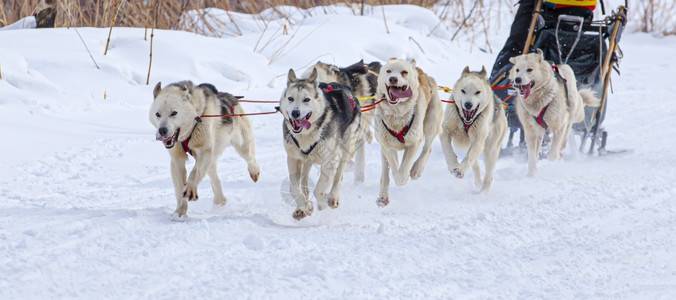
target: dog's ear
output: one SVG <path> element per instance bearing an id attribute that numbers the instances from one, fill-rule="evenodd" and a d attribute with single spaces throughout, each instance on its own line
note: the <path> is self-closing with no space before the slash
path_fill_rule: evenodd
<path id="1" fill-rule="evenodd" d="M 485 66 L 482 66 L 482 71 L 481 69 L 480 75 L 481 77 L 486 78 L 487 72 Z"/>
<path id="2" fill-rule="evenodd" d="M 336 66 L 332 65 L 329 67 L 329 71 L 334 74 L 338 74 L 340 73 L 340 69 Z"/>
<path id="3" fill-rule="evenodd" d="M 315 83 L 315 80 L 316 82 L 318 76 L 318 72 L 316 68 L 313 68 L 313 70 L 311 74 L 308 79 L 308 82 L 311 83 Z"/>
<path id="4" fill-rule="evenodd" d="M 543 52 L 539 47 L 536 51 L 537 55 L 538 53 L 538 57 L 539 61 L 537 62 L 541 62 L 544 58 L 544 54 Z"/>
<path id="5" fill-rule="evenodd" d="M 153 92 L 154 100 L 158 96 L 162 88 L 161 86 L 161 82 L 158 82 L 155 86 L 153 90 Z"/>
<path id="6" fill-rule="evenodd" d="M 410 63 L 415 69 L 416 65 L 416 60 L 415 59 L 411 59 L 410 62 Z"/>
<path id="7" fill-rule="evenodd" d="M 466 75 L 470 73 L 470 71 L 469 66 L 466 66 L 463 70 L 461 76 L 461 77 L 465 77 Z"/>
<path id="8" fill-rule="evenodd" d="M 509 61 L 511 64 L 515 64 L 516 62 L 516 56 L 512 57 L 511 58 L 510 56 Z"/>
<path id="9" fill-rule="evenodd" d="M 180 86 L 181 91 L 183 91 L 185 98 L 185 100 L 189 100 L 191 98 L 194 87 L 193 83 L 190 81 L 186 81 L 188 82 L 183 82 Z"/>
<path id="10" fill-rule="evenodd" d="M 293 69 L 290 69 L 288 73 L 288 77 L 287 86 L 291 84 L 291 83 L 295 83 L 297 80 L 296 74 L 295 73 Z"/>

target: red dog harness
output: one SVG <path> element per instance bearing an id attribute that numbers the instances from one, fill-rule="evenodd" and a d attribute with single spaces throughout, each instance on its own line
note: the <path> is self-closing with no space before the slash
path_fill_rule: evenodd
<path id="1" fill-rule="evenodd" d="M 407 125 L 404 126 L 401 131 L 397 132 L 391 129 L 385 124 L 384 120 L 380 119 L 383 125 L 388 131 L 391 135 L 395 137 L 399 142 L 404 143 L 405 143 L 405 139 L 404 138 L 405 136 L 408 132 L 409 131 L 413 121 L 414 121 L 415 113 L 414 113 L 411 118 Z"/>

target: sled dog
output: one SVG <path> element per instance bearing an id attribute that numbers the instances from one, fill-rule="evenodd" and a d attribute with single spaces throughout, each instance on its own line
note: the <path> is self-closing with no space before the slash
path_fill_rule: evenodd
<path id="1" fill-rule="evenodd" d="M 318 81 L 327 83 L 336 82 L 344 85 L 350 87 L 352 93 L 359 101 L 362 106 L 374 103 L 377 84 L 377 79 L 381 66 L 380 62 L 372 62 L 367 65 L 363 60 L 344 68 L 340 68 L 334 65 L 324 63 L 320 61 L 315 64 L 303 73 L 302 78 L 308 78 L 314 68 L 318 70 Z M 355 182 L 364 182 L 365 160 L 365 146 L 357 148 L 355 155 Z M 373 120 L 374 111 L 370 110 L 362 113 L 362 121 L 361 125 L 364 131 L 365 143 L 371 143 L 373 139 L 373 134 L 371 127 Z"/>
<path id="2" fill-rule="evenodd" d="M 565 148 L 572 125 L 584 119 L 584 104 L 594 107 L 598 106 L 600 101 L 590 89 L 578 90 L 575 77 L 571 68 L 565 64 L 553 65 L 544 60 L 542 51 L 538 48 L 537 53 L 525 54 L 510 58 L 510 62 L 514 64 L 508 76 L 517 92 L 516 110 L 520 121 L 523 125 L 528 153 L 528 175 L 533 177 L 546 129 L 550 129 L 553 136 L 550 150 L 547 156 L 548 160 L 559 160 L 562 156 L 561 151 Z"/>
<path id="3" fill-rule="evenodd" d="M 405 184 L 409 178 L 418 179 L 421 175 L 431 153 L 433 141 L 441 131 L 442 113 L 442 104 L 437 92 L 437 85 L 434 79 L 416 67 L 415 60 L 408 61 L 392 58 L 382 67 L 378 78 L 377 95 L 384 100 L 376 106 L 374 118 L 374 129 L 376 140 L 381 144 L 381 153 L 382 167 L 379 196 L 376 202 L 378 206 L 383 207 L 389 204 L 389 196 L 388 192 L 390 179 L 389 174 L 391 169 L 396 185 L 401 186 Z M 404 150 L 400 166 L 398 155 L 400 150 Z M 415 158 L 424 140 L 424 144 L 420 155 Z"/>
<path id="4" fill-rule="evenodd" d="M 463 178 L 467 168 L 472 167 L 475 185 L 479 186 L 482 193 L 489 190 L 493 180 L 493 173 L 507 129 L 507 121 L 502 103 L 498 97 L 494 95 L 486 76 L 486 71 L 483 66 L 481 72 L 470 72 L 469 67 L 465 67 L 460 78 L 453 87 L 452 98 L 455 103 L 446 106 L 440 139 L 449 171 L 458 178 Z M 467 151 L 466 155 L 459 164 L 453 146 Z M 478 158 L 483 154 L 485 169 L 485 175 L 482 182 Z"/>
<path id="5" fill-rule="evenodd" d="M 209 175 L 214 195 L 214 205 L 225 205 L 226 201 L 217 172 L 217 160 L 227 146 L 233 146 L 239 155 L 246 161 L 251 179 L 255 182 L 259 179 L 260 168 L 256 161 L 253 131 L 252 126 L 247 117 L 200 117 L 206 115 L 244 113 L 236 98 L 228 93 L 218 92 L 212 84 L 201 84 L 196 86 L 190 81 L 182 81 L 163 87 L 158 82 L 153 91 L 154 100 L 151 106 L 149 116 L 150 121 L 156 129 L 156 140 L 161 141 L 169 152 L 171 159 L 170 169 L 178 206 L 172 216 L 176 220 L 185 220 L 189 201 L 195 201 L 199 198 L 197 192 L 198 185 L 205 175 Z M 195 164 L 188 177 L 185 165 L 189 154 L 195 158 Z"/>
<path id="6" fill-rule="evenodd" d="M 282 94 L 280 101 L 280 110 L 284 117 L 283 126 L 284 145 L 287 155 L 287 162 L 289 173 L 290 192 L 298 207 L 292 215 L 297 221 L 313 213 L 313 204 L 309 201 L 310 194 L 308 183 L 311 166 L 315 164 L 320 165 L 320 176 L 313 192 L 319 210 L 324 209 L 327 205 L 333 208 L 338 208 L 344 168 L 363 139 L 363 131 L 360 125 L 361 119 L 360 105 L 347 86 L 336 83 L 320 83 L 317 79 L 318 74 L 315 69 L 307 79 L 298 79 L 292 68 L 288 74 L 287 87 Z"/>

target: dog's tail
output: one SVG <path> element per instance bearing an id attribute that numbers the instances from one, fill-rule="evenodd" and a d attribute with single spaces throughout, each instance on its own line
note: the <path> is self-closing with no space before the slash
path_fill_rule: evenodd
<path id="1" fill-rule="evenodd" d="M 585 105 L 592 107 L 596 107 L 600 106 L 600 99 L 596 97 L 595 92 L 590 89 L 586 88 L 579 91 L 579 93 L 582 98 Z"/>

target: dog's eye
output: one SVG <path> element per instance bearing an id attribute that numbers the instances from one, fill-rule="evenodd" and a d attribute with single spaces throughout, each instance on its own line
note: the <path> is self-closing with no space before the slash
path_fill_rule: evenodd
<path id="1" fill-rule="evenodd" d="M 406 76 L 408 73 L 408 71 L 405 71 L 405 70 L 401 72 L 402 76 Z"/>
<path id="2" fill-rule="evenodd" d="M 176 111 L 172 111 L 171 116 L 176 116 L 177 114 L 177 112 Z"/>
<path id="3" fill-rule="evenodd" d="M 387 74 L 391 73 L 391 70 L 386 70 L 386 73 L 389 73 Z"/>
<path id="4" fill-rule="evenodd" d="M 288 100 L 291 102 L 295 101 L 294 100 L 294 98 L 292 97 L 288 97 Z"/>
<path id="5" fill-rule="evenodd" d="M 474 93 L 476 94 L 474 95 L 479 95 L 480 93 L 480 91 L 478 91 Z"/>
<path id="6" fill-rule="evenodd" d="M 520 72 L 520 71 L 517 67 L 516 72 Z"/>
<path id="7" fill-rule="evenodd" d="M 302 100 L 304 101 L 302 102 L 308 102 L 312 99 L 308 98 L 306 98 Z"/>
<path id="8" fill-rule="evenodd" d="M 533 71 L 533 69 L 532 68 L 528 68 L 527 71 L 529 73 Z"/>
<path id="9" fill-rule="evenodd" d="M 461 89 L 461 92 L 464 94 L 466 94 L 466 91 L 463 89 Z"/>
<path id="10" fill-rule="evenodd" d="M 154 115 L 158 118 L 162 117 L 160 116 L 162 115 L 158 112 Z"/>

